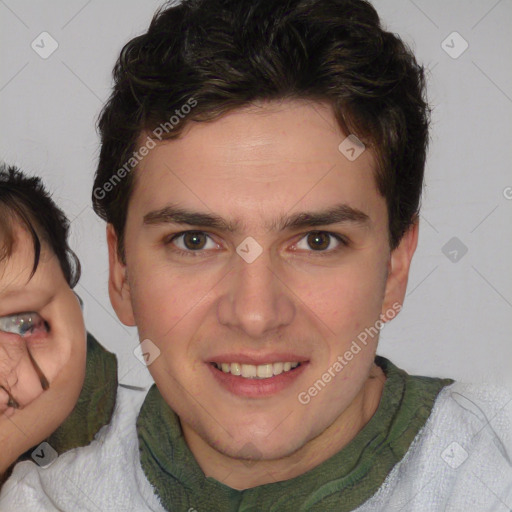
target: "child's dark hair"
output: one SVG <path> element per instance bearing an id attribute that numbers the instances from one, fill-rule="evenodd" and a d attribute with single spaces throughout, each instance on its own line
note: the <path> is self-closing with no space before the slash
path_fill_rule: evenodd
<path id="1" fill-rule="evenodd" d="M 112 94 L 100 115 L 98 126 L 101 138 L 101 148 L 92 197 L 95 212 L 114 227 L 118 237 L 120 257 L 124 260 L 123 239 L 128 206 L 134 183 L 135 154 L 138 138 L 160 126 L 166 126 L 173 117 L 179 120 L 166 130 L 165 138 L 177 138 L 190 121 L 212 121 L 227 112 L 247 106 L 259 100 L 303 99 L 328 103 L 332 107 L 338 123 L 346 135 L 354 134 L 376 153 L 377 162 L 375 177 L 377 188 L 387 202 L 390 244 L 393 250 L 418 216 L 428 141 L 430 110 L 426 100 L 424 71 L 407 45 L 397 35 L 383 29 L 373 6 L 366 0 L 184 0 L 178 4 L 165 4 L 155 15 L 147 32 L 134 38 L 125 45 L 114 68 L 114 86 Z"/>
<path id="2" fill-rule="evenodd" d="M 41 251 L 41 242 L 45 242 L 57 257 L 66 280 L 71 288 L 75 286 L 80 278 L 81 270 L 79 259 L 68 245 L 69 223 L 68 219 L 55 203 L 44 186 L 40 178 L 27 176 L 17 168 L 0 163 L 0 233 L 3 239 L 0 248 L 0 261 L 10 257 L 15 243 L 13 229 L 16 221 L 26 228 L 32 237 L 34 248 L 34 261 L 31 276 L 36 272 L 39 262 Z"/>

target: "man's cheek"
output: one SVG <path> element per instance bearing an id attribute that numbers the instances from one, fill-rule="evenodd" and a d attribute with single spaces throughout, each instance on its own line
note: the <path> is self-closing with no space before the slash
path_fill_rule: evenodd
<path id="1" fill-rule="evenodd" d="M 344 332 L 351 328 L 357 328 L 358 324 L 363 321 L 369 306 L 368 299 L 362 285 L 355 282 L 339 281 L 313 295 L 309 303 L 312 310 L 331 327 L 332 331 L 337 332 L 341 331 Z"/>
<path id="2" fill-rule="evenodd" d="M 194 305 L 193 297 L 186 293 L 181 293 L 179 288 L 170 284 L 166 285 L 160 281 L 160 283 L 154 283 L 148 282 L 144 288 L 134 288 L 132 295 L 132 304 L 134 315 L 140 335 L 154 340 L 155 344 L 165 341 L 168 337 L 172 336 L 173 332 L 187 314 L 193 309 Z"/>

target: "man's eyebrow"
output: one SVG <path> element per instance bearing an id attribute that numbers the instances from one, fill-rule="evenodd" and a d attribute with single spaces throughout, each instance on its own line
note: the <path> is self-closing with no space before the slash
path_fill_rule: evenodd
<path id="1" fill-rule="evenodd" d="M 271 222 L 265 226 L 269 231 L 277 231 L 292 230 L 341 223 L 353 223 L 368 227 L 371 223 L 370 217 L 362 211 L 345 204 L 338 204 L 330 208 L 314 212 L 302 212 L 293 214 L 289 216 L 283 216 Z M 173 204 L 170 204 L 160 209 L 152 211 L 144 215 L 143 221 L 144 225 L 152 225 L 169 223 L 203 227 L 235 233 L 240 230 L 242 223 L 238 221 L 231 222 L 215 214 L 190 211 Z"/>

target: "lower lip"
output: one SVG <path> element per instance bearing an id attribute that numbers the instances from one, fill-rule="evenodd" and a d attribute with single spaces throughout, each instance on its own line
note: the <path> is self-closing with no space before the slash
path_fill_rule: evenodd
<path id="1" fill-rule="evenodd" d="M 220 385 L 235 395 L 243 397 L 257 398 L 275 395 L 293 384 L 296 380 L 304 371 L 308 363 L 302 363 L 294 369 L 266 379 L 249 378 L 245 378 L 221 371 L 211 364 L 207 363 L 214 377 Z"/>

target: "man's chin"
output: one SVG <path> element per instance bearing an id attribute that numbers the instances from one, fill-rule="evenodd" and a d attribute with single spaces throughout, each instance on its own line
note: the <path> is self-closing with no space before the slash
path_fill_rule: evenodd
<path id="1" fill-rule="evenodd" d="M 299 452 L 307 443 L 307 439 L 303 439 L 294 436 L 293 438 L 273 435 L 262 436 L 260 438 L 246 434 L 242 436 L 224 439 L 220 442 L 212 443 L 211 440 L 203 439 L 213 448 L 219 453 L 231 459 L 237 460 L 242 462 L 248 466 L 264 461 L 269 462 L 280 460 L 290 457 Z"/>

